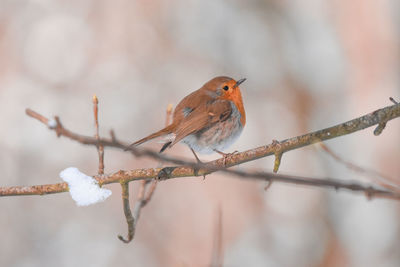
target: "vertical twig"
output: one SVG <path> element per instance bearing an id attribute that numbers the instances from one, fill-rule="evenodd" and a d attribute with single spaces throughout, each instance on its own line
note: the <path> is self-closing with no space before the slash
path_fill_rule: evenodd
<path id="1" fill-rule="evenodd" d="M 95 137 L 98 142 L 96 146 L 98 151 L 99 161 L 99 165 L 98 174 L 100 175 L 104 174 L 104 146 L 99 142 L 100 138 L 99 133 L 98 112 L 98 99 L 96 95 L 93 95 L 94 114 L 95 126 L 96 130 Z"/>
<path id="2" fill-rule="evenodd" d="M 125 243 L 129 243 L 133 239 L 137 223 L 140 217 L 141 210 L 151 199 L 155 191 L 157 184 L 157 180 L 152 180 L 151 184 L 146 193 L 147 183 L 148 185 L 149 181 L 144 180 L 140 181 L 140 186 L 137 199 L 134 206 L 133 211 L 133 216 L 130 209 L 129 200 L 129 191 L 128 184 L 120 184 L 123 188 L 123 204 L 125 216 L 128 224 L 128 238 L 126 239 L 119 235 L 118 238 Z M 166 111 L 166 126 L 170 123 L 172 113 L 172 109 L 173 109 L 171 104 L 169 104 Z M 115 135 L 112 130 L 110 133 L 112 139 L 115 139 Z"/>
<path id="3" fill-rule="evenodd" d="M 121 241 L 125 243 L 129 243 L 133 238 L 135 233 L 135 220 L 133 216 L 132 215 L 129 202 L 129 183 L 127 182 L 123 182 L 125 183 L 121 183 L 122 191 L 122 196 L 123 206 L 124 212 L 128 226 L 128 234 L 127 239 L 123 238 L 120 234 L 118 237 Z"/>
<path id="4" fill-rule="evenodd" d="M 223 233 L 222 218 L 222 214 L 221 207 L 218 208 L 217 218 L 214 235 L 213 244 L 212 255 L 210 267 L 222 267 L 223 265 Z"/>

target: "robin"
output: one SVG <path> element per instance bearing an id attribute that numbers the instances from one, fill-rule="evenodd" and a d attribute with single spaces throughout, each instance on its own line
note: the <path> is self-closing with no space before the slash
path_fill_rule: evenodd
<path id="1" fill-rule="evenodd" d="M 198 162 L 201 162 L 195 152 L 209 154 L 213 152 L 217 152 L 225 157 L 230 154 L 223 153 L 222 151 L 230 146 L 240 135 L 246 123 L 246 117 L 239 85 L 247 79 L 244 78 L 237 81 L 229 77 L 223 76 L 212 78 L 199 89 L 186 96 L 177 106 L 173 114 L 173 120 L 171 124 L 164 128 L 150 135 L 131 144 L 129 147 L 139 145 L 152 139 L 159 137 L 164 136 L 166 141 L 159 153 L 181 141 L 190 147 Z"/>

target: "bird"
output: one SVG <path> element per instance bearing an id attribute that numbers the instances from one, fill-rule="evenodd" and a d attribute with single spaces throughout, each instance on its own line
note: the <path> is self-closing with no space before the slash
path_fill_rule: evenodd
<path id="1" fill-rule="evenodd" d="M 224 153 L 223 151 L 233 144 L 240 135 L 246 123 L 246 116 L 241 93 L 240 86 L 247 78 L 240 79 L 237 81 L 232 78 L 225 76 L 218 76 L 208 81 L 199 89 L 186 96 L 179 102 L 174 111 L 172 123 L 164 128 L 145 137 L 129 145 L 128 149 L 131 147 L 139 145 L 158 137 L 164 137 L 165 142 L 160 151 L 160 153 L 180 142 L 186 144 L 191 150 L 199 163 L 202 163 L 196 153 L 209 154 L 215 152 L 224 156 L 224 162 L 226 156 L 233 153 Z"/>

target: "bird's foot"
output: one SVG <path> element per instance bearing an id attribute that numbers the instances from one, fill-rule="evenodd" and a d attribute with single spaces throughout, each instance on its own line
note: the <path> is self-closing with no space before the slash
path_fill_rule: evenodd
<path id="1" fill-rule="evenodd" d="M 236 149 L 234 152 L 230 153 L 226 153 L 219 151 L 215 149 L 214 151 L 219 154 L 223 157 L 223 166 L 226 167 L 227 160 L 231 159 L 232 156 L 238 153 L 238 152 Z"/>
<path id="2" fill-rule="evenodd" d="M 169 179 L 170 178 L 172 173 L 176 168 L 177 167 L 165 167 L 161 169 L 157 175 L 156 180 L 160 181 Z"/>

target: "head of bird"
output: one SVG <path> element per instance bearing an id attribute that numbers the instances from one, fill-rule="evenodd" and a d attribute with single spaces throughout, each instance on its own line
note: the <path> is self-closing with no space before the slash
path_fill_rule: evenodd
<path id="1" fill-rule="evenodd" d="M 210 95 L 217 99 L 228 100 L 234 103 L 240 113 L 241 117 L 241 122 L 244 127 L 246 121 L 246 117 L 241 93 L 239 85 L 243 83 L 247 78 L 243 78 L 237 81 L 229 77 L 224 76 L 220 76 L 214 78 L 205 84 L 202 88 L 210 92 Z"/>

